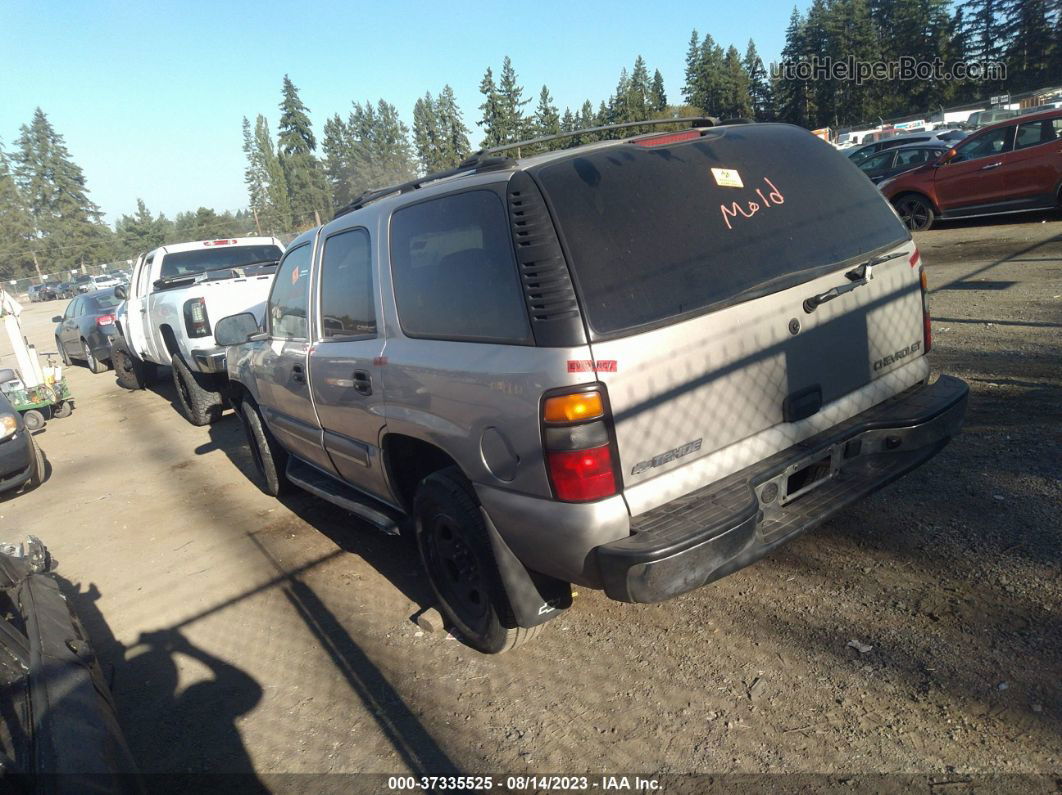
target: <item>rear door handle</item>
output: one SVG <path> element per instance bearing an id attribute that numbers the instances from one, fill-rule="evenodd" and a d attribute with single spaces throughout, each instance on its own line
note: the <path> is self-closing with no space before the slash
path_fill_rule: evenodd
<path id="1" fill-rule="evenodd" d="M 298 383 L 304 383 L 305 381 L 303 366 L 297 364 L 292 367 L 293 380 Z"/>
<path id="2" fill-rule="evenodd" d="M 353 374 L 353 388 L 359 393 L 367 396 L 372 394 L 371 376 L 366 370 L 355 370 Z"/>
<path id="3" fill-rule="evenodd" d="M 997 168 L 1004 164 L 1001 162 L 996 162 L 982 167 L 980 170 L 989 170 Z"/>

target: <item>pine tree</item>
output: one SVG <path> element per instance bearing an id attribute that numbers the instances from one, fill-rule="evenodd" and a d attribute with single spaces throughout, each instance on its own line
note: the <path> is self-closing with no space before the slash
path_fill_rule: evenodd
<path id="1" fill-rule="evenodd" d="M 631 82 L 625 66 L 621 71 L 619 80 L 614 94 L 610 97 L 608 105 L 608 124 L 620 124 L 631 120 L 629 104 L 629 95 Z"/>
<path id="2" fill-rule="evenodd" d="M 82 170 L 72 159 L 61 135 L 57 133 L 41 109 L 37 108 L 30 124 L 21 126 L 17 152 L 13 155 L 15 181 L 34 224 L 35 249 L 50 267 L 82 266 L 103 260 L 106 255 L 112 233 L 102 221 L 102 213 L 90 199 Z"/>
<path id="3" fill-rule="evenodd" d="M 116 248 L 121 259 L 129 259 L 164 244 L 169 226 L 164 216 L 153 217 L 143 200 L 138 197 L 136 213 L 132 216 L 122 214 L 115 226 Z"/>
<path id="4" fill-rule="evenodd" d="M 1047 1 L 1043 0 L 1004 0 L 1001 10 L 1004 18 L 1002 28 L 1003 35 L 1009 42 L 1006 53 L 1008 87 L 1011 91 L 1043 87 L 1048 79 L 1052 44 L 1052 30 Z"/>
<path id="5" fill-rule="evenodd" d="M 268 173 L 258 154 L 258 150 L 249 120 L 245 115 L 242 121 L 242 133 L 243 141 L 242 148 L 246 161 L 244 173 L 244 180 L 248 190 L 249 205 L 256 213 L 265 213 L 268 206 Z"/>
<path id="6" fill-rule="evenodd" d="M 775 103 L 775 116 L 783 121 L 800 125 L 809 126 L 812 118 L 811 88 L 808 81 L 796 79 L 795 75 L 787 76 L 782 73 L 776 75 L 772 88 L 772 92 Z M 786 32 L 785 43 L 781 55 L 781 67 L 796 65 L 805 58 L 804 21 L 798 10 L 794 6 Z"/>
<path id="7" fill-rule="evenodd" d="M 660 113 L 666 110 L 668 105 L 662 74 L 658 69 L 655 70 L 650 90 L 649 102 L 652 113 Z"/>
<path id="8" fill-rule="evenodd" d="M 483 148 L 490 148 L 498 146 L 505 142 L 506 130 L 502 101 L 500 94 L 493 78 L 492 69 L 488 67 L 480 84 L 479 91 L 484 97 L 484 103 L 478 107 L 483 113 L 482 117 L 477 124 L 484 128 L 484 138 L 482 144 Z"/>
<path id="9" fill-rule="evenodd" d="M 558 109 L 554 103 L 547 86 L 543 85 L 532 123 L 534 137 L 541 137 L 559 134 L 562 130 L 560 115 Z M 556 148 L 563 148 L 565 141 L 559 141 L 547 142 L 536 147 L 534 151 L 546 151 Z"/>
<path id="10" fill-rule="evenodd" d="M 523 107 L 530 102 L 530 98 L 523 100 L 523 88 L 519 85 L 516 73 L 509 56 L 504 56 L 501 75 L 498 88 L 502 110 L 504 142 L 513 142 L 521 140 L 527 133 L 528 121 L 524 116 Z"/>
<path id="11" fill-rule="evenodd" d="M 0 277 L 7 279 L 18 277 L 35 272 L 33 253 L 35 239 L 33 222 L 25 206 L 11 171 L 9 160 L 1 144 L 0 146 Z"/>
<path id="12" fill-rule="evenodd" d="M 651 96 L 652 87 L 646 64 L 642 56 L 638 55 L 631 73 L 627 96 L 627 110 L 629 121 L 641 121 L 651 118 L 655 109 L 652 105 Z"/>
<path id="13" fill-rule="evenodd" d="M 290 194 L 284 169 L 274 148 L 267 119 L 262 115 L 258 115 L 256 119 L 254 140 L 255 146 L 255 157 L 265 175 L 267 201 L 259 219 L 263 230 L 271 230 L 274 234 L 287 233 L 295 229 L 290 200 Z"/>
<path id="14" fill-rule="evenodd" d="M 724 60 L 725 86 L 725 101 L 720 114 L 730 118 L 750 118 L 752 114 L 748 75 L 745 70 L 738 50 L 732 44 L 727 50 Z"/>
<path id="15" fill-rule="evenodd" d="M 347 205 L 354 198 L 349 189 L 349 166 L 351 159 L 351 151 L 350 132 L 346 124 L 337 113 L 325 121 L 322 143 L 323 163 L 326 176 L 328 180 L 334 203 L 339 207 Z"/>
<path id="16" fill-rule="evenodd" d="M 771 108 L 772 104 L 769 85 L 765 68 L 752 39 L 750 39 L 743 62 L 743 66 L 748 79 L 750 103 L 753 118 L 758 121 L 767 121 L 771 116 Z"/>
<path id="17" fill-rule="evenodd" d="M 412 130 L 414 147 L 422 172 L 426 174 L 436 171 L 442 170 L 441 162 L 442 158 L 440 127 L 435 100 L 428 91 L 424 97 L 420 98 L 415 102 L 413 110 L 413 123 Z"/>
<path id="18" fill-rule="evenodd" d="M 454 168 L 470 155 L 469 131 L 464 122 L 452 88 L 446 83 L 438 96 L 436 104 L 436 116 L 439 126 L 441 156 L 439 161 L 442 168 Z"/>
<path id="19" fill-rule="evenodd" d="M 308 115 L 309 110 L 300 99 L 298 90 L 286 74 L 282 84 L 281 116 L 278 131 L 278 151 L 288 188 L 293 219 L 298 228 L 306 228 L 328 217 L 331 209 L 331 198 L 326 177 L 315 155 L 316 143 Z"/>
<path id="20" fill-rule="evenodd" d="M 683 95 L 688 105 L 704 109 L 704 99 L 700 76 L 700 48 L 698 32 L 695 28 L 692 32 L 685 60 L 685 81 L 683 89 Z"/>

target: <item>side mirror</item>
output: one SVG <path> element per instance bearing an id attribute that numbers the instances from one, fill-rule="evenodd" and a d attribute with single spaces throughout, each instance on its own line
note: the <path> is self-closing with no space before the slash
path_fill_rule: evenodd
<path id="1" fill-rule="evenodd" d="M 955 157 L 957 153 L 956 149 L 952 148 L 946 152 L 933 163 L 934 168 L 946 165 L 949 162 Z"/>
<path id="2" fill-rule="evenodd" d="M 57 323 L 62 322 L 64 318 L 60 315 L 59 315 L 52 317 L 52 322 Z"/>
<path id="3" fill-rule="evenodd" d="M 125 286 L 120 284 L 114 287 L 113 293 L 115 297 L 121 300 L 128 300 L 128 294 Z"/>
<path id="4" fill-rule="evenodd" d="M 258 335 L 260 331 L 257 321 L 252 313 L 246 312 L 224 317 L 216 323 L 214 329 L 214 338 L 219 346 L 225 346 L 238 345 L 249 341 L 251 337 Z"/>

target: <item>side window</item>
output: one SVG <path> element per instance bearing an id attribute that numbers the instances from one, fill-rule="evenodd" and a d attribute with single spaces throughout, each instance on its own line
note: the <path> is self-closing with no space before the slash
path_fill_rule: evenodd
<path id="1" fill-rule="evenodd" d="M 907 165 L 912 165 L 925 162 L 928 154 L 930 150 L 922 149 L 913 149 L 898 152 L 897 162 L 896 166 Z"/>
<path id="2" fill-rule="evenodd" d="M 890 151 L 886 151 L 865 160 L 859 164 L 859 168 L 866 172 L 871 172 L 889 167 L 896 152 Z"/>
<path id="3" fill-rule="evenodd" d="M 328 237 L 325 243 L 321 269 L 321 329 L 323 339 L 343 339 L 375 336 L 377 331 L 373 288 L 372 261 L 369 235 L 365 229 L 354 229 Z"/>
<path id="4" fill-rule="evenodd" d="M 960 144 L 957 148 L 957 154 L 950 162 L 954 163 L 977 159 L 1002 154 L 1010 151 L 1014 140 L 1015 126 L 1009 125 L 975 137 Z"/>
<path id="5" fill-rule="evenodd" d="M 288 251 L 278 267 L 267 307 L 267 315 L 271 337 L 282 339 L 308 339 L 308 321 L 307 317 L 309 280 L 312 246 L 308 243 Z"/>
<path id="6" fill-rule="evenodd" d="M 67 319 L 75 318 L 79 315 L 80 309 L 83 299 L 79 298 L 76 298 L 69 303 L 63 316 Z"/>
<path id="7" fill-rule="evenodd" d="M 1059 130 L 1062 125 L 1062 119 L 1049 119 L 1040 121 L 1023 123 L 1018 126 L 1015 144 L 1015 149 L 1022 149 L 1057 140 Z"/>
<path id="8" fill-rule="evenodd" d="M 395 211 L 391 223 L 390 251 L 393 282 L 402 329 L 408 336 L 527 344 L 531 341 L 526 308 L 519 283 L 506 210 L 500 197 L 492 191 L 476 190 L 422 202 Z"/>

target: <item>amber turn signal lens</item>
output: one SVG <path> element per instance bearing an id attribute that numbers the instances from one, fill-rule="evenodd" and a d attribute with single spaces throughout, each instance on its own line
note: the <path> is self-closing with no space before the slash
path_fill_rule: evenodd
<path id="1" fill-rule="evenodd" d="M 544 405 L 544 421 L 549 422 L 573 422 L 592 419 L 602 416 L 604 412 L 601 395 L 597 391 L 580 393 L 546 398 Z"/>

